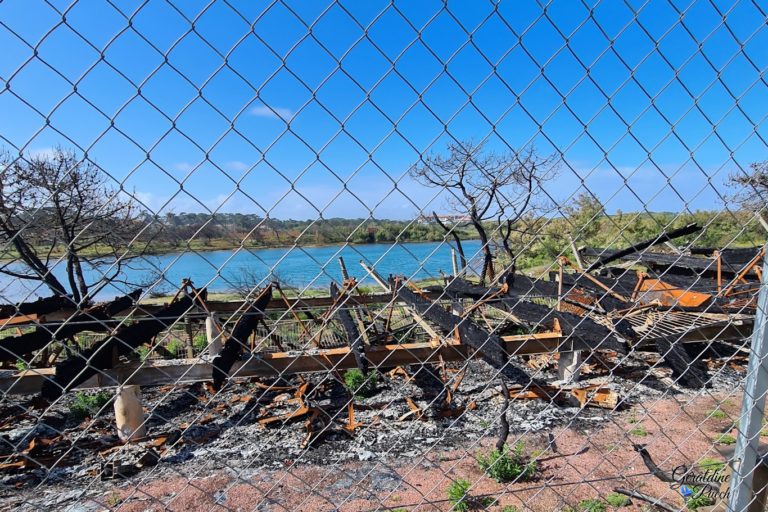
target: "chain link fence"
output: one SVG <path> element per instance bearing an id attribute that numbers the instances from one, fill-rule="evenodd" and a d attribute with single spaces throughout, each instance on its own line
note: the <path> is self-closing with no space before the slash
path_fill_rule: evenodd
<path id="1" fill-rule="evenodd" d="M 767 478 L 763 462 L 765 321 L 766 161 L 766 5 L 755 1 L 547 2 L 244 2 L 5 0 L 0 5 L 0 501 L 4 510 L 497 510 L 501 511 L 764 510 Z"/>

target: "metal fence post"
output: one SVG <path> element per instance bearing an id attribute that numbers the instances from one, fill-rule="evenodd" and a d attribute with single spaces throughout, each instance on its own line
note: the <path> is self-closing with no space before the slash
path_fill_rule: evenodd
<path id="1" fill-rule="evenodd" d="M 747 374 L 743 394 L 742 409 L 740 414 L 737 441 L 733 464 L 733 473 L 730 488 L 729 511 L 745 511 L 754 498 L 752 485 L 754 473 L 759 457 L 758 449 L 764 414 L 766 392 L 768 392 L 768 368 L 765 363 L 768 355 L 768 318 L 765 314 L 768 310 L 768 254 L 764 258 L 761 284 L 752 338 Z"/>

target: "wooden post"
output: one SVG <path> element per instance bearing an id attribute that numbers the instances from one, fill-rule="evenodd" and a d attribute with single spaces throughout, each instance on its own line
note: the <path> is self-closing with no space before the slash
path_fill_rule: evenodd
<path id="1" fill-rule="evenodd" d="M 558 276 L 558 297 L 556 305 L 556 311 L 561 311 L 561 304 L 563 292 L 564 267 L 562 259 L 558 258 L 559 269 Z"/>
<path id="2" fill-rule="evenodd" d="M 582 362 L 582 352 L 580 351 L 559 352 L 558 369 L 558 379 L 567 383 L 575 383 L 579 381 L 580 373 Z"/>
<path id="3" fill-rule="evenodd" d="M 120 386 L 117 390 L 114 408 L 118 434 L 119 438 L 126 443 L 135 441 L 146 436 L 146 427 L 144 423 L 144 415 L 141 403 L 140 387 L 137 385 Z"/>
<path id="4" fill-rule="evenodd" d="M 453 274 L 454 277 L 458 277 L 458 264 L 457 257 L 455 249 L 451 249 L 451 258 Z"/>
<path id="5" fill-rule="evenodd" d="M 191 321 L 187 318 L 185 322 L 185 327 L 187 336 L 186 345 L 186 358 L 190 359 L 194 358 L 193 341 L 193 334 Z"/>
<path id="6" fill-rule="evenodd" d="M 222 331 L 213 313 L 209 313 L 205 321 L 206 335 L 208 346 L 209 355 L 213 357 L 217 356 L 222 350 L 221 337 Z"/>
<path id="7" fill-rule="evenodd" d="M 582 270 L 586 267 L 585 266 L 580 253 L 571 235 L 569 233 L 568 238 L 574 257 L 579 269 Z"/>
<path id="8" fill-rule="evenodd" d="M 392 292 L 389 286 L 387 283 L 374 269 L 369 267 L 363 260 L 360 260 L 360 264 L 363 268 L 377 283 L 383 290 L 387 292 Z"/>
<path id="9" fill-rule="evenodd" d="M 346 267 L 343 257 L 339 256 L 338 259 L 342 276 L 343 281 L 347 281 L 349 278 L 349 274 Z"/>
<path id="10" fill-rule="evenodd" d="M 581 365 L 582 365 L 582 355 L 581 351 L 559 352 L 558 369 L 558 379 L 567 383 L 575 383 L 579 381 Z M 558 261 L 559 265 L 558 280 L 558 298 L 556 306 L 556 311 L 562 311 L 564 271 L 564 260 L 559 258 Z M 574 254 L 578 254 L 574 243 Z"/>
<path id="11" fill-rule="evenodd" d="M 370 342 L 367 330 L 363 321 L 364 316 L 358 308 L 350 307 L 350 313 L 356 325 L 362 340 L 366 345 L 370 345 Z M 339 256 L 338 259 L 343 280 L 344 287 L 351 287 L 349 291 L 351 293 L 352 289 L 356 288 L 356 283 L 350 281 L 350 276 L 343 257 Z"/>

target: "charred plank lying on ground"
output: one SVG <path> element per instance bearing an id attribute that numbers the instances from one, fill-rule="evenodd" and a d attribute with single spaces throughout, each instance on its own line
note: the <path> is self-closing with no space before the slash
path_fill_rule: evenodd
<path id="1" fill-rule="evenodd" d="M 17 315 L 44 315 L 64 309 L 71 309 L 76 305 L 71 296 L 51 296 L 53 297 L 41 298 L 32 302 L 21 303 L 16 305 L 0 305 L 0 318 L 8 318 Z"/>
<path id="2" fill-rule="evenodd" d="M 368 373 L 368 364 L 365 356 L 362 336 L 348 308 L 343 306 L 349 297 L 345 294 L 341 293 L 336 284 L 332 282 L 330 286 L 330 295 L 337 303 L 335 314 L 345 331 L 350 349 L 354 356 L 359 370 L 365 375 Z"/>
<path id="3" fill-rule="evenodd" d="M 473 284 L 461 278 L 454 278 L 446 285 L 446 292 L 456 297 L 469 298 L 480 300 L 496 297 L 489 304 L 500 306 L 529 328 L 544 326 L 553 327 L 547 324 L 556 319 L 560 325 L 563 335 L 576 337 L 587 343 L 591 348 L 618 351 L 622 353 L 626 353 L 626 347 L 615 338 L 615 334 L 610 330 L 587 317 L 582 317 L 567 312 L 557 311 L 545 306 L 521 299 L 512 295 L 503 294 L 501 289 L 494 289 Z M 625 335 L 634 336 L 634 332 L 630 329 Z"/>
<path id="4" fill-rule="evenodd" d="M 85 381 L 100 371 L 112 368 L 117 356 L 129 353 L 142 344 L 151 342 L 155 336 L 172 325 L 199 301 L 204 301 L 206 293 L 203 289 L 196 298 L 186 295 L 157 312 L 153 319 L 122 327 L 113 335 L 98 342 L 91 348 L 73 356 L 56 365 L 55 376 L 44 383 L 41 390 L 44 398 L 54 399 L 70 389 Z"/>
<path id="5" fill-rule="evenodd" d="M 83 331 L 104 332 L 112 329 L 117 326 L 117 322 L 110 319 L 117 313 L 131 307 L 143 291 L 139 289 L 129 294 L 116 299 L 110 302 L 98 305 L 72 317 L 63 323 L 37 327 L 34 331 L 17 336 L 3 338 L 0 342 L 0 361 L 12 361 L 18 359 L 23 355 L 42 349 L 51 342 L 65 340 Z"/>
<path id="6" fill-rule="evenodd" d="M 703 229 L 694 222 L 684 227 L 667 232 L 666 231 L 653 238 L 634 244 L 624 249 L 613 251 L 609 254 L 604 253 L 600 255 L 598 260 L 591 264 L 586 270 L 588 272 L 595 270 L 606 265 L 611 262 L 624 257 L 644 250 L 650 247 L 661 243 L 668 242 L 677 238 L 691 234 L 699 231 Z"/>
<path id="7" fill-rule="evenodd" d="M 247 345 L 248 339 L 257 327 L 259 322 L 263 319 L 263 312 L 272 296 L 272 285 L 268 285 L 260 293 L 256 299 L 240 317 L 234 327 L 230 336 L 225 343 L 219 355 L 214 358 L 212 363 L 213 367 L 212 376 L 214 389 L 220 389 L 228 377 L 232 366 Z"/>

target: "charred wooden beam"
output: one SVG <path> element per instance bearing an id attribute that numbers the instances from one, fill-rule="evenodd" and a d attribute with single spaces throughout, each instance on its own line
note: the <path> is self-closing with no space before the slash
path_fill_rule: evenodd
<path id="1" fill-rule="evenodd" d="M 522 297 L 531 296 L 549 297 L 556 298 L 558 295 L 558 287 L 556 282 L 550 281 L 546 281 L 539 279 L 533 279 L 527 276 L 520 274 L 508 274 L 503 278 L 509 285 L 509 293 Z"/>
<path id="2" fill-rule="evenodd" d="M 65 309 L 71 309 L 76 305 L 71 296 L 54 296 L 50 297 L 42 298 L 32 302 L 21 303 L 16 305 L 0 305 L 0 318 L 8 318 L 17 315 L 43 315 Z"/>
<path id="3" fill-rule="evenodd" d="M 357 364 L 358 369 L 365 375 L 367 375 L 368 369 L 368 363 L 365 357 L 365 349 L 361 334 L 348 308 L 343 304 L 348 298 L 347 294 L 342 294 L 339 290 L 336 284 L 332 282 L 330 286 L 330 296 L 339 303 L 336 308 L 334 314 L 339 320 L 347 336 L 348 344 Z"/>
<path id="4" fill-rule="evenodd" d="M 91 348 L 73 356 L 56 365 L 55 376 L 44 383 L 41 390 L 44 398 L 54 399 L 70 389 L 87 380 L 100 371 L 112 368 L 117 356 L 129 353 L 139 346 L 150 341 L 163 330 L 169 327 L 174 323 L 200 300 L 204 300 L 206 292 L 201 290 L 198 300 L 186 295 L 159 311 L 153 319 L 125 326 L 119 329 L 112 335 L 98 342 Z"/>
<path id="5" fill-rule="evenodd" d="M 628 253 L 630 254 L 619 255 L 620 251 L 610 249 L 594 248 L 586 248 L 582 250 L 582 255 L 590 257 L 610 257 L 614 260 L 618 260 L 638 262 L 653 269 L 670 270 L 683 270 L 693 273 L 697 273 L 712 272 L 716 271 L 716 260 L 704 257 L 684 256 L 673 254 L 654 252 Z M 723 271 L 733 275 L 734 271 L 723 268 Z"/>
<path id="6" fill-rule="evenodd" d="M 657 350 L 662 357 L 664 361 L 673 371 L 673 376 L 678 383 L 685 387 L 692 389 L 700 389 L 708 386 L 708 380 L 706 370 L 702 362 L 698 359 L 694 360 L 688 353 L 684 345 L 677 341 L 671 341 L 668 337 L 654 339 Z"/>
<path id="7" fill-rule="evenodd" d="M 757 247 L 720 249 L 714 248 L 690 248 L 690 254 L 695 255 L 700 255 L 708 257 L 715 257 L 715 252 L 719 254 L 724 265 L 731 265 L 740 268 L 753 260 L 758 255 L 762 248 L 762 246 Z"/>
<path id="8" fill-rule="evenodd" d="M 632 294 L 637 283 L 637 277 L 633 271 L 632 275 L 624 275 L 618 278 L 607 277 L 603 276 L 590 276 L 592 279 L 580 274 L 563 274 L 563 284 L 564 288 L 576 288 L 594 298 L 601 306 L 604 310 L 608 311 L 625 309 L 629 305 L 615 296 L 610 294 L 609 290 L 614 293 L 624 297 L 630 297 Z M 605 288 L 601 287 L 598 283 L 602 284 Z"/>
<path id="9" fill-rule="evenodd" d="M 482 358 L 505 376 L 515 381 L 530 382 L 530 377 L 520 368 L 510 362 L 500 337 L 483 329 L 470 320 L 453 314 L 443 309 L 440 305 L 421 296 L 404 286 L 392 282 L 392 287 L 396 289 L 397 297 L 407 303 L 426 319 L 436 324 L 446 332 L 450 333 L 457 330 L 462 343 L 478 351 Z"/>
<path id="10" fill-rule="evenodd" d="M 3 338 L 0 342 L 0 361 L 12 361 L 17 359 L 21 356 L 43 348 L 53 341 L 65 340 L 83 331 L 102 332 L 108 331 L 117 326 L 116 322 L 110 320 L 115 314 L 131 307 L 143 291 L 139 289 L 131 293 L 104 304 L 98 305 L 68 319 L 63 323 L 38 327 L 34 331 L 17 336 Z"/>
<path id="11" fill-rule="evenodd" d="M 700 231 L 702 228 L 696 224 L 692 223 L 682 228 L 676 229 L 668 232 L 664 232 L 651 239 L 645 240 L 609 255 L 603 255 L 596 261 L 587 268 L 587 272 L 595 270 L 611 262 L 634 253 L 642 251 L 652 246 Z"/>
<path id="12" fill-rule="evenodd" d="M 255 300 L 242 314 L 235 325 L 230 336 L 225 343 L 221 351 L 212 361 L 212 377 L 214 389 L 219 390 L 229 376 L 229 372 L 247 344 L 248 339 L 263 318 L 263 313 L 272 296 L 272 284 L 263 289 Z"/>
<path id="13" fill-rule="evenodd" d="M 330 296 L 322 297 L 292 298 L 270 300 L 265 310 L 283 311 L 289 308 L 298 309 L 326 307 L 333 304 L 333 300 Z M 196 319 L 205 319 L 209 311 L 216 314 L 238 313 L 249 305 L 241 301 L 207 301 L 207 312 L 192 312 L 186 317 Z M 386 304 L 392 301 L 392 293 L 380 293 L 353 296 L 349 296 L 348 303 L 352 305 Z M 151 317 L 163 309 L 164 305 L 146 304 L 141 304 L 134 309 L 119 312 L 124 315 L 131 314 L 133 318 Z M 71 300 L 68 307 L 46 315 L 48 321 L 64 320 L 77 313 Z M 425 294 L 431 299 L 440 298 L 442 291 L 436 292 L 429 292 Z M 33 322 L 28 320 L 28 324 Z M 4 325 L 0 321 L 0 326 Z M 16 323 L 14 327 L 20 324 Z"/>
<path id="14" fill-rule="evenodd" d="M 554 310 L 546 306 L 538 304 L 510 295 L 503 295 L 489 304 L 500 306 L 529 328 L 544 326 L 552 327 L 553 320 L 557 320 L 564 335 L 577 338 L 587 343 L 591 348 L 596 349 L 614 350 L 625 353 L 626 347 L 615 339 L 615 335 L 607 328 L 586 317 L 582 317 L 571 313 Z M 476 285 L 460 278 L 455 278 L 446 285 L 446 292 L 461 297 L 471 298 L 477 300 L 487 299 L 500 291 L 485 287 Z M 621 333 L 626 337 L 636 337 L 633 331 Z"/>

